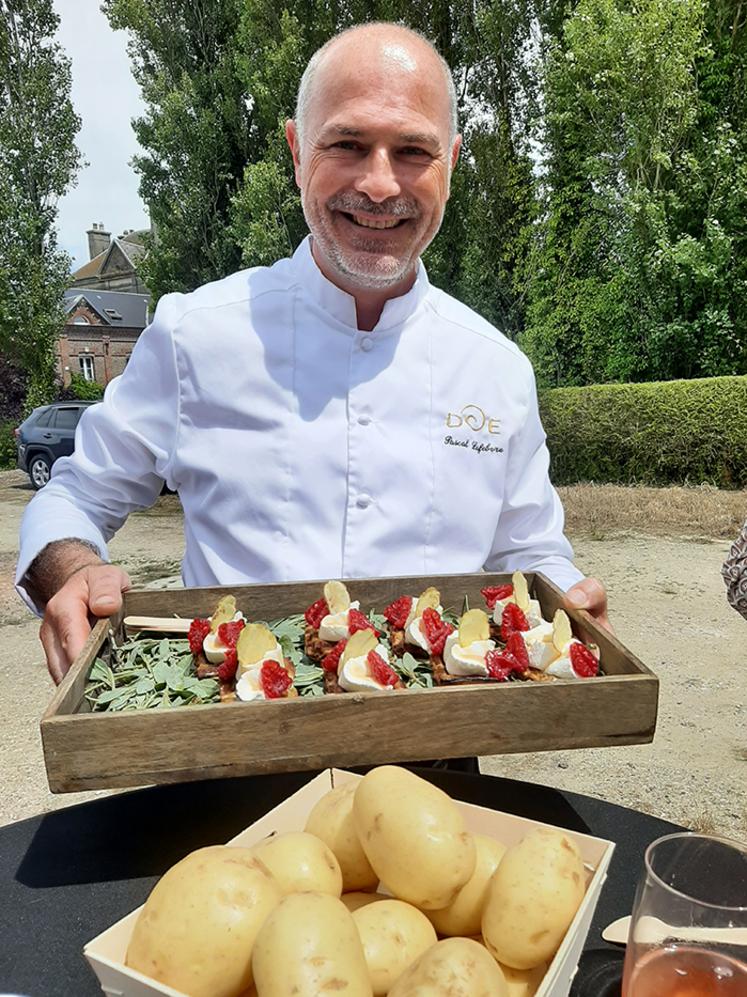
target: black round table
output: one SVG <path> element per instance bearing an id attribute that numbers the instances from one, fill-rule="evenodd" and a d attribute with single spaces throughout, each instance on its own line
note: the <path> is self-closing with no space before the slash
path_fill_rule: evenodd
<path id="1" fill-rule="evenodd" d="M 150 788 L 107 797 L 0 828 L 0 992 L 40 997 L 101 997 L 98 981 L 82 955 L 83 945 L 144 901 L 157 878 L 184 855 L 200 846 L 225 842 L 298 789 L 315 773 L 216 780 Z M 600 932 L 608 923 L 630 912 L 646 846 L 655 838 L 679 829 L 675 825 L 589 797 L 501 778 L 425 769 L 419 772 L 455 798 L 614 841 L 617 845 L 571 993 L 572 997 L 619 997 L 623 951 L 602 941 Z"/>

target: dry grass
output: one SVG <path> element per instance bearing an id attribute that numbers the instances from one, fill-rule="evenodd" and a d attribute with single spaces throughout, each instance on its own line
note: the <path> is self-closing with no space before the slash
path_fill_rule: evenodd
<path id="1" fill-rule="evenodd" d="M 573 536 L 588 536 L 599 539 L 613 533 L 637 532 L 655 535 L 710 539 L 735 539 L 747 517 L 747 491 L 724 491 L 709 486 L 657 488 L 591 484 L 562 487 L 558 489 L 565 508 L 568 533 Z"/>

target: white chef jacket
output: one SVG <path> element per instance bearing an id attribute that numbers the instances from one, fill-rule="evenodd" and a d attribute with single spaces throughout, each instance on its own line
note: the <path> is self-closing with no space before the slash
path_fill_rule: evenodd
<path id="1" fill-rule="evenodd" d="M 16 586 L 31 607 L 22 579 L 36 554 L 51 541 L 72 537 L 87 539 L 107 558 L 106 543 L 133 510 L 151 506 L 165 482 L 179 494 L 184 510 L 185 550 L 182 575 L 185 586 L 396 575 L 540 569 L 564 589 L 581 578 L 564 534 L 562 506 L 548 478 L 548 459 L 530 363 L 517 347 L 481 317 L 431 284 L 421 263 L 411 291 L 387 302 L 373 332 L 358 331 L 354 299 L 327 280 L 315 264 L 307 238 L 292 257 L 267 268 L 245 270 L 186 294 L 168 294 L 159 301 L 152 324 L 141 334 L 124 373 L 108 385 L 103 402 L 88 409 L 78 425 L 74 455 L 56 461 L 50 482 L 31 501 L 23 518 Z"/>

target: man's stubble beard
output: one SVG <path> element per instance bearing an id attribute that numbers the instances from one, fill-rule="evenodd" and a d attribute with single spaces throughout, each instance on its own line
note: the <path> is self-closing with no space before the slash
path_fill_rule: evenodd
<path id="1" fill-rule="evenodd" d="M 335 237 L 329 216 L 320 213 L 318 225 L 310 219 L 304 192 L 301 191 L 302 208 L 313 239 L 328 260 L 353 288 L 364 290 L 384 290 L 400 283 L 411 273 L 416 271 L 421 253 L 426 249 L 439 230 L 443 219 L 443 212 L 432 236 L 415 253 L 414 257 L 410 253 L 405 260 L 381 252 L 380 243 L 372 240 L 368 249 L 362 234 L 362 248 L 358 250 L 348 250 L 340 246 Z M 360 253 L 369 253 L 372 258 L 368 266 L 358 266 Z M 376 215 L 377 205 L 359 205 L 358 209 Z M 410 202 L 400 209 L 383 213 L 404 214 L 412 209 Z M 325 205 L 324 210 L 331 212 L 336 209 L 333 205 L 337 199 L 333 198 L 331 202 Z M 345 204 L 349 196 L 341 195 L 339 199 L 341 204 Z M 391 265 L 385 266 L 385 259 L 391 261 Z M 338 210 L 348 210 L 345 206 Z"/>

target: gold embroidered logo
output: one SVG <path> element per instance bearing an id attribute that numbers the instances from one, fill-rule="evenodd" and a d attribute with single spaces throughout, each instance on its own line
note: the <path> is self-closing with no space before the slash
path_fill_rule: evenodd
<path id="1" fill-rule="evenodd" d="M 500 434 L 500 420 L 488 416 L 478 405 L 468 404 L 463 407 L 460 413 L 456 414 L 451 412 L 447 413 L 446 420 L 446 426 L 450 428 L 459 428 L 465 425 L 474 432 L 480 432 L 484 430 L 491 434 L 496 435 Z"/>

